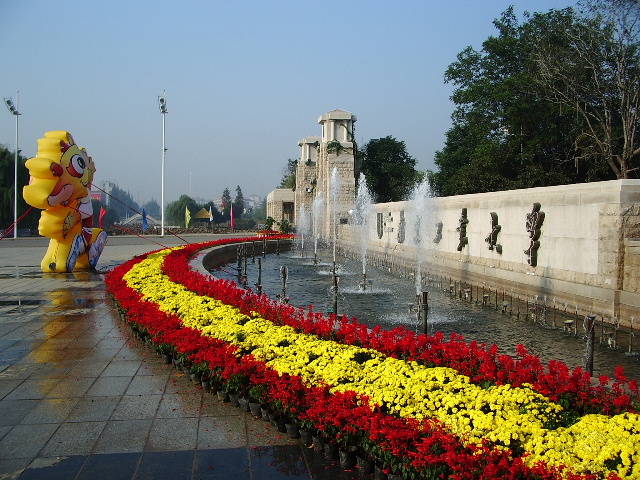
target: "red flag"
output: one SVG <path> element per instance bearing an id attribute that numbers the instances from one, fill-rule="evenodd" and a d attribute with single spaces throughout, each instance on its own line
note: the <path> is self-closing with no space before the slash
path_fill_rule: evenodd
<path id="1" fill-rule="evenodd" d="M 106 216 L 106 211 L 104 207 L 102 205 L 100 210 L 99 217 L 99 228 L 102 229 L 103 229 L 103 221 L 105 214 Z"/>
<path id="2" fill-rule="evenodd" d="M 233 206 L 231 203 L 230 208 L 230 226 L 231 230 L 234 230 L 235 228 L 235 224 L 233 212 Z"/>

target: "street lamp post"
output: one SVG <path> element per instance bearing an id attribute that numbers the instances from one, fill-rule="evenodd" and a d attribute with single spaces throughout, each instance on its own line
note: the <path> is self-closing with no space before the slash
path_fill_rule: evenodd
<path id="1" fill-rule="evenodd" d="M 14 164 L 14 217 L 13 236 L 15 240 L 17 237 L 17 206 L 18 184 L 17 174 L 18 168 L 18 134 L 19 130 L 18 125 L 19 125 L 18 120 L 19 115 L 21 115 L 11 98 L 4 98 L 5 104 L 12 115 L 15 115 L 15 141 Z M 19 103 L 19 92 L 16 90 L 16 103 Z"/>
<path id="2" fill-rule="evenodd" d="M 164 190 L 165 162 L 165 155 L 166 151 L 165 142 L 165 118 L 168 111 L 166 107 L 166 96 L 163 91 L 163 95 L 159 96 L 158 99 L 160 112 L 162 115 L 162 160 L 161 183 L 161 236 L 164 237 L 165 233 L 165 211 Z"/>

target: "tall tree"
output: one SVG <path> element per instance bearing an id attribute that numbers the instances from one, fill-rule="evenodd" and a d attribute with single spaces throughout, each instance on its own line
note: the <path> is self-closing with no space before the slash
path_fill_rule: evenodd
<path id="1" fill-rule="evenodd" d="M 15 178 L 16 171 L 15 166 L 15 152 L 10 150 L 4 145 L 0 145 L 0 230 L 7 230 L 14 222 L 14 203 L 16 199 L 13 193 L 16 191 Z M 19 220 L 27 210 L 31 209 L 29 213 L 20 221 L 17 227 L 19 229 L 32 229 L 37 227 L 38 222 L 40 215 L 40 210 L 31 208 L 24 200 L 22 196 L 22 188 L 29 183 L 29 174 L 28 170 L 25 166 L 26 158 L 18 154 L 17 161 L 17 216 Z"/>
<path id="2" fill-rule="evenodd" d="M 222 195 L 221 204 L 221 209 L 223 223 L 230 220 L 230 208 L 232 203 L 231 200 L 231 196 L 228 187 L 225 187 Z"/>
<path id="3" fill-rule="evenodd" d="M 146 214 L 151 216 L 157 219 L 160 218 L 161 214 L 161 210 L 160 206 L 156 200 L 152 199 L 143 205 L 143 209 L 144 209 Z"/>
<path id="4" fill-rule="evenodd" d="M 201 208 L 195 201 L 194 199 L 187 195 L 181 195 L 179 199 L 167 205 L 166 212 L 167 217 L 173 226 L 181 226 L 185 225 L 185 216 L 186 208 L 190 210 L 191 215 L 195 215 Z"/>
<path id="5" fill-rule="evenodd" d="M 407 153 L 405 143 L 390 136 L 371 140 L 358 152 L 361 158 L 361 172 L 365 173 L 367 185 L 376 202 L 392 202 L 406 199 L 414 186 L 418 177 L 418 173 L 415 169 L 416 160 Z"/>
<path id="6" fill-rule="evenodd" d="M 108 190 L 109 198 L 107 199 L 107 203 L 116 213 L 119 219 L 123 219 L 134 215 L 142 210 L 132 197 L 129 192 L 126 192 L 114 184 L 110 184 Z"/>
<path id="7" fill-rule="evenodd" d="M 457 106 L 452 116 L 454 126 L 448 131 L 445 147 L 436 153 L 435 162 L 439 168 L 439 172 L 430 172 L 429 178 L 432 189 L 437 195 L 452 195 L 609 179 L 611 175 L 599 165 L 591 163 L 576 170 L 575 138 L 580 127 L 580 121 L 571 109 L 548 100 L 546 88 L 538 80 L 537 44 L 540 38 L 547 38 L 562 43 L 564 30 L 575 22 L 573 9 L 553 10 L 543 14 L 525 15 L 526 22 L 520 25 L 511 7 L 493 22 L 499 33 L 483 42 L 481 52 L 468 46 L 448 68 L 444 80 L 455 85 L 452 99 Z"/>
<path id="8" fill-rule="evenodd" d="M 541 36 L 536 39 L 536 60 L 539 66 L 537 78 L 545 88 L 546 98 L 569 110 L 573 110 L 583 122 L 574 143 L 580 152 L 580 162 L 592 160 L 606 163 L 617 178 L 637 177 L 637 171 L 640 165 L 640 2 L 636 0 L 588 0 L 580 4 L 581 11 L 579 17 L 559 32 L 559 37 Z"/>
<path id="9" fill-rule="evenodd" d="M 283 176 L 281 180 L 280 184 L 278 188 L 287 188 L 295 190 L 296 184 L 296 171 L 298 162 L 297 160 L 288 159 L 287 164 L 283 169 Z"/>
<path id="10" fill-rule="evenodd" d="M 236 188 L 236 196 L 234 202 L 233 200 L 234 219 L 239 219 L 243 214 L 245 209 L 243 193 L 239 184 Z"/>

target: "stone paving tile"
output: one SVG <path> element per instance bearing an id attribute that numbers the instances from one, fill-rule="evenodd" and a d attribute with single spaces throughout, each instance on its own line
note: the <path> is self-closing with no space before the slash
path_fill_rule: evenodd
<path id="1" fill-rule="evenodd" d="M 34 408 L 35 408 L 40 401 L 35 399 L 27 400 L 3 400 L 0 401 L 0 425 L 18 425 L 22 419 L 24 417 Z"/>
<path id="2" fill-rule="evenodd" d="M 143 394 L 139 395 L 126 395 L 122 397 L 113 414 L 110 420 L 130 420 L 153 419 L 158 409 L 162 396 L 161 394 Z"/>
<path id="3" fill-rule="evenodd" d="M 183 418 L 156 418 L 153 422 L 145 448 L 145 451 L 152 451 L 191 450 L 196 449 L 198 426 L 198 418 Z"/>
<path id="4" fill-rule="evenodd" d="M 141 360 L 123 360 L 119 361 L 114 361 L 110 362 L 106 369 L 99 375 L 102 377 L 112 377 L 131 376 L 135 375 L 139 368 L 141 364 Z"/>
<path id="5" fill-rule="evenodd" d="M 249 461 L 249 451 L 245 448 L 229 448 L 222 450 L 198 450 L 195 457 L 193 473 L 195 478 L 202 479 L 226 479 L 251 480 L 251 467 Z"/>
<path id="6" fill-rule="evenodd" d="M 134 477 L 140 461 L 142 457 L 142 453 L 121 453 L 116 455 L 112 454 L 101 454 L 89 456 L 83 465 L 78 477 L 74 480 L 94 480 L 98 479 L 121 480 L 130 480 Z"/>
<path id="7" fill-rule="evenodd" d="M 44 378 L 32 379 L 30 378 L 23 381 L 2 399 L 5 400 L 15 400 L 38 399 L 44 398 L 56 385 L 60 380 L 57 378 Z"/>
<path id="8" fill-rule="evenodd" d="M 147 418 L 149 419 L 108 421 L 93 449 L 93 453 L 124 453 L 139 452 L 143 451 L 147 442 L 153 423 L 153 418 Z"/>
<path id="9" fill-rule="evenodd" d="M 148 375 L 141 376 L 141 370 L 139 370 L 136 376 L 134 376 L 125 393 L 127 395 L 152 395 L 164 392 L 169 377 L 161 371 L 159 375 L 153 373 L 158 370 L 150 371 Z"/>
<path id="10" fill-rule="evenodd" d="M 97 396 L 101 397 L 108 396 L 122 396 L 131 382 L 132 378 L 131 376 L 110 376 L 108 377 L 98 377 L 86 393 L 87 396 Z"/>
<path id="11" fill-rule="evenodd" d="M 29 464 L 32 460 L 25 458 L 16 458 L 14 459 L 3 459 L 0 463 L 0 479 L 5 480 L 15 480 L 19 478 L 19 477 Z"/>
<path id="12" fill-rule="evenodd" d="M 47 457 L 75 455 L 87 455 L 91 453 L 95 444 L 107 423 L 106 421 L 87 421 L 85 422 L 70 422 L 61 424 L 54 434 L 43 448 L 39 455 Z"/>
<path id="13" fill-rule="evenodd" d="M 135 478 L 137 480 L 163 480 L 186 479 L 191 478 L 193 468 L 195 453 L 194 451 L 175 451 L 173 452 L 145 452 L 142 456 Z"/>
<path id="14" fill-rule="evenodd" d="M 34 458 L 49 441 L 54 434 L 59 429 L 59 424 L 39 424 L 37 425 L 18 425 L 12 428 L 0 441 L 0 460 L 20 458 Z"/>
<path id="15" fill-rule="evenodd" d="M 44 399 L 37 403 L 35 407 L 21 419 L 20 424 L 35 424 L 54 423 L 58 424 L 64 422 L 78 402 L 78 398 L 59 398 L 55 399 Z"/>
<path id="16" fill-rule="evenodd" d="M 95 378 L 91 377 L 84 377 L 78 378 L 69 374 L 67 378 L 63 378 L 56 384 L 54 388 L 47 393 L 46 398 L 78 398 L 83 396 L 95 381 Z"/>
<path id="17" fill-rule="evenodd" d="M 201 417 L 198 426 L 196 448 L 201 449 L 232 448 L 245 446 L 247 442 L 247 438 L 245 428 L 245 415 L 235 415 L 237 416 L 214 417 Z"/>
<path id="18" fill-rule="evenodd" d="M 81 455 L 71 455 L 69 456 L 46 458 L 38 458 L 32 462 L 29 466 L 19 477 L 20 480 L 67 480 L 75 478 L 83 467 L 87 460 L 87 456 Z"/>
<path id="19" fill-rule="evenodd" d="M 72 422 L 96 422 L 109 420 L 119 401 L 119 397 L 81 397 L 75 407 L 67 418 L 67 421 Z"/>

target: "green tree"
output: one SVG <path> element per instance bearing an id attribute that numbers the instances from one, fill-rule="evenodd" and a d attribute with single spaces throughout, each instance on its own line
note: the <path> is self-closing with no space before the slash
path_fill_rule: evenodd
<path id="1" fill-rule="evenodd" d="M 142 208 L 135 202 L 130 193 L 123 190 L 116 185 L 112 183 L 107 190 L 106 190 L 109 196 L 107 203 L 115 212 L 119 220 L 127 218 L 134 215 L 139 212 L 142 212 Z"/>
<path id="2" fill-rule="evenodd" d="M 227 186 L 225 188 L 222 195 L 221 206 L 222 222 L 226 222 L 230 221 L 230 207 L 232 203 L 231 198 L 230 192 Z"/>
<path id="3" fill-rule="evenodd" d="M 161 210 L 160 206 L 156 200 L 152 199 L 143 205 L 143 209 L 144 209 L 146 214 L 153 217 L 157 219 L 160 219 L 161 215 Z"/>
<path id="4" fill-rule="evenodd" d="M 236 196 L 233 202 L 234 219 L 240 219 L 244 213 L 245 207 L 243 194 L 240 186 L 238 185 L 236 188 Z"/>
<path id="5" fill-rule="evenodd" d="M 295 190 L 296 186 L 296 172 L 298 160 L 287 159 L 287 165 L 283 169 L 283 176 L 281 180 L 280 184 L 278 188 L 286 188 L 290 189 Z"/>
<path id="6" fill-rule="evenodd" d="M 640 167 L 640 3 L 636 0 L 587 0 L 580 3 L 580 12 L 573 22 L 567 22 L 556 36 L 541 36 L 536 38 L 537 80 L 545 87 L 546 99 L 575 114 L 581 121 L 580 128 L 574 140 L 580 163 L 604 163 L 617 178 L 637 177 L 637 171 Z"/>
<path id="7" fill-rule="evenodd" d="M 445 81 L 455 83 L 452 99 L 457 106 L 452 116 L 453 126 L 447 133 L 445 147 L 436 153 L 435 162 L 439 170 L 428 175 L 431 187 L 436 195 L 452 195 L 611 179 L 616 177 L 599 162 L 585 162 L 576 167 L 583 153 L 577 146 L 576 140 L 584 129 L 585 119 L 576 114 L 575 106 L 552 101 L 551 89 L 541 81 L 540 44 L 552 43 L 557 52 L 566 52 L 568 38 L 565 33 L 573 28 L 578 20 L 572 8 L 525 15 L 525 22 L 520 25 L 513 12 L 513 8 L 508 8 L 494 23 L 499 33 L 483 42 L 481 52 L 468 46 L 448 68 L 445 75 Z M 585 71 L 573 70 L 573 79 L 583 83 L 586 79 Z"/>
<path id="8" fill-rule="evenodd" d="M 361 158 L 361 171 L 365 174 L 368 187 L 377 202 L 392 202 L 406 199 L 415 185 L 419 175 L 415 168 L 416 160 L 407 153 L 405 143 L 390 136 L 371 140 L 365 144 L 362 150 L 358 150 L 358 154 Z"/>
<path id="9" fill-rule="evenodd" d="M 169 221 L 173 225 L 185 225 L 185 218 L 186 208 L 188 208 L 192 216 L 202 208 L 188 195 L 182 195 L 178 200 L 167 205 L 166 211 L 165 213 Z"/>
<path id="10" fill-rule="evenodd" d="M 6 230 L 14 223 L 15 181 L 15 152 L 9 150 L 6 145 L 0 145 L 0 230 Z M 30 230 L 37 228 L 41 210 L 33 208 L 25 202 L 22 196 L 22 188 L 29 183 L 29 175 L 28 170 L 25 165 L 26 158 L 18 154 L 17 163 L 17 215 L 18 219 L 22 218 L 16 227 L 21 230 L 29 229 Z M 23 215 L 28 211 L 30 212 L 23 217 Z"/>

